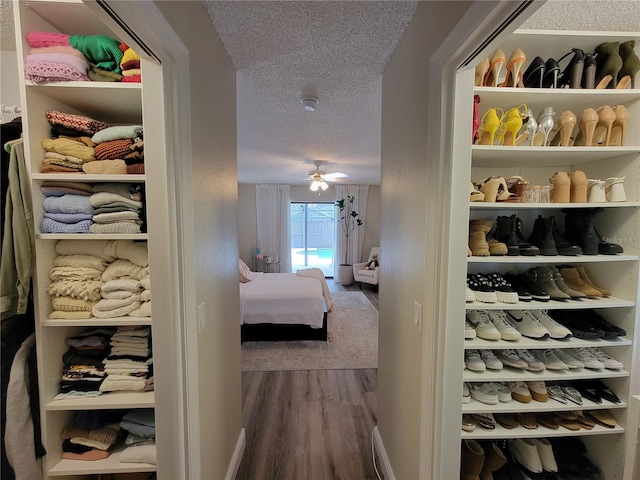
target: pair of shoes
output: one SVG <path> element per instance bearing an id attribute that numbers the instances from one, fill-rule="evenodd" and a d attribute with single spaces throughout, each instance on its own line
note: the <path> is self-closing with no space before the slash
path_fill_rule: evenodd
<path id="1" fill-rule="evenodd" d="M 529 371 L 538 372 L 545 371 L 546 369 L 545 364 L 537 359 L 529 350 L 525 349 L 516 349 L 515 351 L 520 359 L 526 362 L 527 366 L 525 369 Z"/>
<path id="2" fill-rule="evenodd" d="M 558 226 L 553 215 L 546 218 L 538 214 L 538 218 L 534 221 L 534 225 L 531 234 L 529 238 L 529 242 L 537 247 L 542 255 L 551 256 L 562 255 L 571 256 L 582 255 L 582 249 L 577 245 L 564 238 L 561 234 Z"/>
<path id="3" fill-rule="evenodd" d="M 551 333 L 541 322 L 536 315 L 538 311 L 530 310 L 508 310 L 506 313 L 509 321 L 521 334 L 523 336 L 528 338 L 543 339 L 550 337 Z M 526 368 L 526 364 L 525 366 L 521 368 Z"/>
<path id="4" fill-rule="evenodd" d="M 620 104 L 613 107 L 606 105 L 601 106 L 597 110 L 592 108 L 586 108 L 582 113 L 578 123 L 579 131 L 575 138 L 573 144 L 577 146 L 623 146 L 625 143 L 625 137 L 626 127 L 630 119 L 630 114 L 627 108 Z"/>
<path id="5" fill-rule="evenodd" d="M 557 269 L 568 288 L 574 291 L 581 292 L 583 297 L 591 298 L 606 297 L 610 296 L 610 292 L 602 287 L 596 287 L 590 279 L 583 265 L 574 267 L 568 266 L 562 266 Z"/>
<path id="6" fill-rule="evenodd" d="M 563 235 L 567 240 L 581 247 L 584 255 L 613 255 L 623 253 L 623 248 L 619 245 L 605 241 L 594 227 L 594 217 L 605 210 L 600 207 L 595 208 L 587 208 L 565 209 L 560 210 L 565 214 L 565 229 Z"/>
<path id="7" fill-rule="evenodd" d="M 603 479 L 604 477 L 600 469 L 591 462 L 587 454 L 587 450 L 584 444 L 580 438 L 573 436 L 554 437 L 549 439 L 554 451 L 563 453 L 557 457 L 558 470 L 562 473 L 563 478 L 588 479 Z"/>
<path id="8" fill-rule="evenodd" d="M 541 290 L 545 291 L 552 300 L 565 300 L 583 298 L 589 295 L 583 290 L 575 288 L 562 276 L 560 271 L 554 266 L 542 266 L 538 267 L 533 267 L 526 271 L 526 275 L 531 283 L 535 284 Z"/>
<path id="9" fill-rule="evenodd" d="M 534 349 L 533 352 L 533 356 L 540 362 L 544 365 L 547 370 L 558 371 L 562 371 L 569 370 L 568 365 L 559 359 L 555 354 L 554 349 Z"/>
<path id="10" fill-rule="evenodd" d="M 616 404 L 620 404 L 621 402 L 620 398 L 608 387 L 599 379 L 595 379 L 593 380 L 588 380 L 577 382 L 575 384 L 577 390 L 586 398 L 596 403 L 601 404 L 603 399 Z"/>
<path id="11" fill-rule="evenodd" d="M 570 349 L 567 353 L 572 356 L 577 360 L 584 364 L 585 368 L 601 370 L 602 369 L 615 370 L 619 370 L 623 368 L 623 364 L 621 362 L 607 354 L 597 347 L 580 347 L 582 348 Z"/>
<path id="12" fill-rule="evenodd" d="M 480 338 L 488 340 L 499 340 L 516 341 L 520 340 L 521 335 L 508 320 L 506 314 L 501 310 L 470 310 L 466 316 L 466 320 L 470 325 L 476 329 L 476 335 Z"/>
<path id="13" fill-rule="evenodd" d="M 541 254 L 539 248 L 526 241 L 523 232 L 523 225 L 521 219 L 514 214 L 510 216 L 498 216 L 494 236 L 497 240 L 506 244 L 508 251 L 507 255 L 511 256 L 514 255 L 532 256 Z"/>
<path id="14" fill-rule="evenodd" d="M 597 67 L 596 78 L 596 82 L 600 84 L 607 81 L 606 86 L 609 88 L 626 88 L 631 84 L 632 88 L 635 88 L 635 77 L 640 68 L 640 60 L 634 51 L 635 45 L 635 40 L 629 40 L 623 43 L 617 42 L 606 42 L 597 46 L 595 50 Z"/>
<path id="15" fill-rule="evenodd" d="M 624 187 L 624 181 L 625 177 L 609 177 L 604 180 L 596 179 L 588 179 L 588 196 L 587 203 L 626 202 L 626 193 Z"/>
<path id="16" fill-rule="evenodd" d="M 499 403 L 505 403 L 511 401 L 511 392 L 504 383 L 498 382 L 490 382 L 488 383 L 471 383 L 469 387 L 471 398 L 482 403 L 490 405 L 496 405 Z"/>
<path id="17" fill-rule="evenodd" d="M 522 370 L 528 370 L 528 363 L 519 356 L 517 351 L 513 349 L 501 349 L 499 350 L 495 349 L 494 353 L 498 359 L 502 362 L 504 366 Z"/>
<path id="18" fill-rule="evenodd" d="M 473 256 L 502 256 L 507 254 L 508 252 L 507 246 L 503 243 L 498 241 L 489 234 L 493 226 L 493 222 L 490 220 L 471 220 L 469 223 L 469 240 L 468 245 Z"/>
<path id="19" fill-rule="evenodd" d="M 546 301 L 550 300 L 549 294 L 530 281 L 524 273 L 508 272 L 503 276 L 512 286 L 517 292 L 519 301 L 527 302 L 532 300 L 541 301 Z"/>
<path id="20" fill-rule="evenodd" d="M 521 198 L 509 190 L 509 186 L 505 178 L 501 176 L 493 176 L 485 179 L 482 183 L 480 190 L 485 195 L 483 202 L 520 202 Z"/>
<path id="21" fill-rule="evenodd" d="M 486 303 L 494 303 L 497 301 L 507 303 L 517 303 L 518 299 L 517 292 L 511 286 L 507 280 L 497 273 L 483 274 L 467 274 L 467 284 L 474 293 L 477 300 Z"/>
<path id="22" fill-rule="evenodd" d="M 569 329 L 571 332 L 573 337 L 580 339 L 591 339 L 604 338 L 606 332 L 585 320 L 584 310 L 553 310 L 548 313 L 555 321 Z"/>
<path id="23" fill-rule="evenodd" d="M 564 385 L 560 383 L 556 383 L 547 385 L 547 390 L 548 394 L 551 399 L 559 402 L 565 404 L 569 401 L 578 405 L 583 405 L 582 396 L 578 389 L 570 385 Z"/>
<path id="24" fill-rule="evenodd" d="M 482 86 L 493 87 L 497 87 L 501 71 L 506 60 L 506 56 L 502 50 L 498 49 L 492 54 L 490 61 L 486 62 L 483 59 L 480 64 L 481 68 L 480 73 L 484 73 L 481 87 Z"/>
<path id="25" fill-rule="evenodd" d="M 462 441 L 461 453 L 461 479 L 492 479 L 494 473 L 502 468 L 508 462 L 507 458 L 501 449 L 493 442 L 485 444 L 484 449 L 477 441 L 470 439 L 466 439 Z M 492 414 L 473 414 L 472 418 L 483 429 L 491 430 L 495 428 L 495 421 Z"/>

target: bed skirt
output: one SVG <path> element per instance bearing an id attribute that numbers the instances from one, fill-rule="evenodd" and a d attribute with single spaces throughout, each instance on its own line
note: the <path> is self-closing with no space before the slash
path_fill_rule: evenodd
<path id="1" fill-rule="evenodd" d="M 307 325 L 262 323 L 256 324 L 241 324 L 241 342 L 250 341 L 283 341 L 316 340 L 327 341 L 327 313 L 325 310 L 323 318 L 323 324 L 321 328 L 313 328 Z"/>

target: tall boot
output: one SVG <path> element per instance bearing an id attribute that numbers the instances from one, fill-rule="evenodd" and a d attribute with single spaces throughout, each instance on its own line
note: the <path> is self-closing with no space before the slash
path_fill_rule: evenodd
<path id="1" fill-rule="evenodd" d="M 543 218 L 541 214 L 537 216 L 539 217 L 535 220 L 532 232 L 529 239 L 531 243 L 539 248 L 542 255 L 547 256 L 555 256 L 559 254 L 556 248 L 556 244 L 552 234 L 552 226 L 550 218 Z"/>
<path id="2" fill-rule="evenodd" d="M 486 238 L 487 233 L 491 230 L 491 225 L 487 225 L 481 221 L 471 220 L 469 227 L 469 236 L 468 245 L 471 250 L 473 256 L 489 256 L 490 254 L 489 247 Z"/>
<path id="3" fill-rule="evenodd" d="M 520 250 L 518 240 L 516 236 L 515 221 L 515 215 L 510 217 L 504 216 L 499 216 L 497 219 L 497 226 L 494 235 L 497 240 L 506 244 L 509 256 L 516 256 L 520 254 Z"/>
<path id="4" fill-rule="evenodd" d="M 594 228 L 593 219 L 595 215 L 594 209 L 584 208 L 578 209 L 563 209 L 562 212 L 565 213 L 565 228 L 564 237 L 570 241 L 580 246 L 584 255 L 598 255 L 598 237 Z"/>
<path id="5" fill-rule="evenodd" d="M 550 216 L 551 226 L 551 230 L 556 246 L 557 251 L 561 255 L 566 255 L 571 256 L 580 255 L 583 253 L 581 248 L 565 239 L 560 233 L 559 228 L 556 221 L 554 216 Z"/>
<path id="6" fill-rule="evenodd" d="M 490 442 L 485 448 L 485 458 L 482 470 L 480 473 L 480 480 L 493 480 L 493 472 L 498 470 L 507 463 L 507 459 L 504 454 L 494 442 Z"/>
<path id="7" fill-rule="evenodd" d="M 523 233 L 523 223 L 521 219 L 514 214 L 511 217 L 513 222 L 515 222 L 515 228 L 516 236 L 520 250 L 520 255 L 528 256 L 532 256 L 539 255 L 540 251 L 538 247 L 526 241 L 525 237 Z"/>
<path id="8" fill-rule="evenodd" d="M 493 227 L 493 220 L 470 220 L 470 230 L 472 230 L 472 226 L 481 225 L 488 229 L 486 235 L 486 242 L 488 246 L 490 256 L 500 256 L 507 255 L 508 251 L 507 245 L 502 242 L 500 242 L 493 237 L 490 232 Z"/>
<path id="9" fill-rule="evenodd" d="M 480 480 L 480 474 L 482 470 L 485 459 L 485 452 L 477 441 L 468 439 L 462 441 L 461 475 L 460 476 L 461 480 Z"/>

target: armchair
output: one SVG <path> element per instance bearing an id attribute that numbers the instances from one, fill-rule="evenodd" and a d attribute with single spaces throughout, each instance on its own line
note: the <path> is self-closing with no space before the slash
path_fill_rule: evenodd
<path id="1" fill-rule="evenodd" d="M 363 282 L 377 287 L 379 280 L 379 271 L 380 267 L 379 265 L 369 269 L 365 269 L 375 258 L 379 263 L 380 259 L 379 252 L 379 247 L 373 247 L 369 255 L 367 262 L 358 263 L 353 265 L 354 280 L 360 283 L 361 287 Z"/>

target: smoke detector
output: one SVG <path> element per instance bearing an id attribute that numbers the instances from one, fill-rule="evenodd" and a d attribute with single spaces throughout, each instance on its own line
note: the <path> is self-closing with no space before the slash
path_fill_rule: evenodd
<path id="1" fill-rule="evenodd" d="M 320 100 L 316 97 L 310 96 L 306 96 L 301 99 L 301 101 L 304 109 L 311 112 L 315 111 L 317 105 L 319 101 Z"/>

